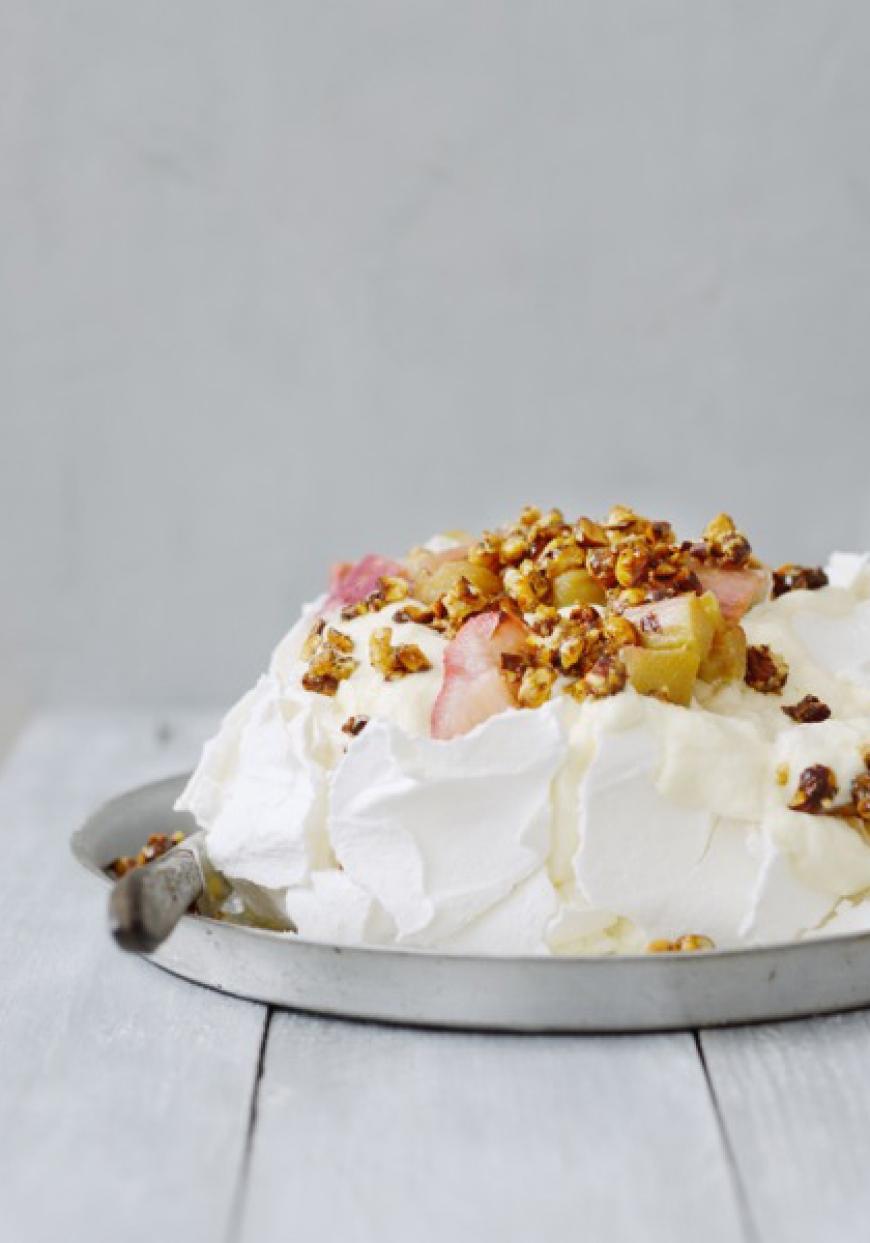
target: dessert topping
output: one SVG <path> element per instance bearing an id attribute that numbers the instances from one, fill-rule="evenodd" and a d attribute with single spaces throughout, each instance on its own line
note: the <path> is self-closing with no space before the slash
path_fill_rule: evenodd
<path id="1" fill-rule="evenodd" d="M 346 621 L 365 614 L 379 611 L 390 604 L 397 603 L 405 599 L 409 592 L 409 582 L 404 578 L 396 576 L 381 576 L 375 589 L 363 598 L 345 605 L 341 610 L 341 618 Z"/>
<path id="2" fill-rule="evenodd" d="M 611 654 L 605 654 L 598 658 L 587 673 L 584 680 L 588 691 L 594 697 L 608 697 L 617 693 L 625 687 L 627 679 L 626 666 L 618 656 Z"/>
<path id="3" fill-rule="evenodd" d="M 795 590 L 816 590 L 828 585 L 828 576 L 821 567 L 809 567 L 788 563 L 781 566 L 773 572 L 773 580 L 772 593 L 774 598 Z"/>
<path id="4" fill-rule="evenodd" d="M 549 699 L 551 689 L 557 675 L 554 669 L 541 666 L 536 667 L 530 666 L 524 669 L 517 693 L 518 701 L 521 707 L 537 708 Z"/>
<path id="5" fill-rule="evenodd" d="M 715 943 L 710 937 L 700 934 L 686 934 L 674 940 L 663 939 L 655 939 L 647 944 L 646 953 L 673 953 L 707 951 L 715 949 Z"/>
<path id="6" fill-rule="evenodd" d="M 323 607 L 323 612 L 328 613 L 363 600 L 377 590 L 382 577 L 402 576 L 405 572 L 403 566 L 396 562 L 375 554 L 370 554 L 355 563 L 340 563 L 333 567 L 329 593 Z"/>
<path id="7" fill-rule="evenodd" d="M 342 731 L 350 736 L 354 737 L 360 734 L 369 721 L 369 717 L 362 715 L 348 717 L 341 727 Z"/>
<path id="8" fill-rule="evenodd" d="M 409 601 L 393 614 L 393 621 L 398 624 L 405 623 L 413 623 L 423 625 L 431 625 L 434 619 L 434 613 L 432 609 L 426 606 Z"/>
<path id="9" fill-rule="evenodd" d="M 789 804 L 790 809 L 810 814 L 824 814 L 831 810 L 838 791 L 838 787 L 834 772 L 827 766 L 817 763 L 806 768 L 799 774 L 798 787 Z"/>
<path id="10" fill-rule="evenodd" d="M 355 645 L 351 637 L 333 627 L 327 626 L 320 620 L 315 625 L 308 637 L 303 648 L 303 657 L 308 659 L 308 667 L 302 678 L 302 685 L 307 690 L 329 696 L 335 696 L 340 682 L 350 677 L 360 663 L 351 655 Z"/>
<path id="11" fill-rule="evenodd" d="M 807 694 L 796 704 L 782 707 L 782 712 L 798 723 L 818 723 L 828 719 L 831 715 L 831 709 L 815 695 Z"/>
<path id="12" fill-rule="evenodd" d="M 863 820 L 870 820 L 870 772 L 864 772 L 854 778 L 851 784 L 851 797 L 854 814 Z"/>
<path id="13" fill-rule="evenodd" d="M 723 566 L 742 567 L 751 561 L 751 547 L 745 535 L 738 531 L 732 518 L 727 513 L 721 513 L 707 525 L 704 531 L 703 541 L 704 551 L 701 555 L 717 561 Z"/>
<path id="14" fill-rule="evenodd" d="M 516 705 L 516 692 L 511 688 L 519 683 L 524 668 L 533 661 L 528 643 L 529 629 L 513 615 L 502 610 L 492 609 L 471 617 L 444 649 L 444 680 L 432 708 L 431 725 L 432 738 L 445 740 L 464 734 L 486 719 Z"/>
<path id="15" fill-rule="evenodd" d="M 109 871 L 119 878 L 129 871 L 144 866 L 164 854 L 184 840 L 185 834 L 181 831 L 177 831 L 170 835 L 160 833 L 149 836 L 146 844 L 134 857 L 122 856 L 114 860 L 109 866 Z"/>
<path id="16" fill-rule="evenodd" d="M 431 664 L 422 649 L 416 644 L 407 644 L 393 645 L 392 640 L 392 629 L 388 627 L 380 627 L 372 632 L 369 643 L 369 655 L 372 666 L 382 673 L 386 681 L 394 681 L 413 673 L 422 672 L 431 669 Z"/>
<path id="17" fill-rule="evenodd" d="M 398 603 L 392 621 L 425 625 L 453 641 L 477 616 L 512 616 L 523 635 L 517 667 L 503 667 L 497 658 L 491 668 L 502 680 L 509 705 L 535 707 L 547 701 L 561 676 L 571 683 L 564 688 L 577 698 L 614 694 L 629 682 L 638 692 L 689 705 L 698 678 L 714 686 L 741 679 L 763 693 L 780 693 L 789 674 L 786 662 L 764 644 L 747 650 L 746 636 L 739 623 L 746 611 L 770 592 L 770 574 L 754 557 L 748 540 L 728 514 L 720 513 L 708 523 L 700 540 L 679 543 L 669 522 L 648 519 L 625 505 L 615 505 L 601 522 L 583 516 L 568 522 L 561 510 L 526 506 L 515 522 L 474 539 L 463 534 L 441 551 L 414 549 L 403 566 L 374 555 L 336 569 L 329 600 L 346 620 Z M 302 657 L 310 664 L 302 684 L 330 696 L 357 665 L 349 653 L 329 640 L 321 620 L 306 642 Z M 370 637 L 371 661 L 390 681 L 431 666 L 417 645 L 394 646 L 385 627 Z M 776 592 L 824 584 L 822 570 L 783 565 L 778 573 Z M 822 720 L 823 705 L 805 700 L 786 709 L 796 721 Z"/>
<path id="18" fill-rule="evenodd" d="M 745 681 L 750 688 L 762 693 L 780 693 L 786 683 L 789 671 L 786 661 L 766 644 L 750 646 L 747 650 Z"/>

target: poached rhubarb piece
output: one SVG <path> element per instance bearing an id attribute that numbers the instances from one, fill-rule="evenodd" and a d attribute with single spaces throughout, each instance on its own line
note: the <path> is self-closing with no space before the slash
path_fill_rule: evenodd
<path id="1" fill-rule="evenodd" d="M 405 569 L 400 563 L 376 554 L 368 554 L 356 563 L 339 563 L 332 567 L 329 594 L 323 606 L 323 612 L 329 612 L 348 605 L 355 604 L 364 599 L 378 588 L 380 579 L 385 576 L 390 577 L 402 576 L 406 573 Z"/>
<path id="2" fill-rule="evenodd" d="M 444 549 L 437 552 L 426 548 L 419 548 L 412 551 L 407 558 L 406 565 L 413 578 L 433 573 L 443 565 L 466 559 L 470 544 L 459 544 L 455 546 Z"/>
<path id="3" fill-rule="evenodd" d="M 750 607 L 766 598 L 770 588 L 770 575 L 766 569 L 726 569 L 709 565 L 698 565 L 696 572 L 704 591 L 710 591 L 717 597 L 723 618 L 728 622 L 737 623 Z"/>
<path id="4" fill-rule="evenodd" d="M 445 740 L 465 734 L 488 718 L 516 705 L 502 674 L 502 654 L 520 654 L 526 649 L 526 631 L 521 623 L 496 611 L 488 611 L 471 617 L 445 649 L 443 683 L 432 708 L 431 733 L 433 738 Z"/>

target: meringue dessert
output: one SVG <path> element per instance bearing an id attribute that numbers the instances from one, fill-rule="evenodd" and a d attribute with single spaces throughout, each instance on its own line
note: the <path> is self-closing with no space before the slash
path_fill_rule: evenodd
<path id="1" fill-rule="evenodd" d="M 321 942 L 488 955 L 594 955 L 741 947 L 870 928 L 870 556 L 835 552 L 827 567 L 765 567 L 727 514 L 714 518 L 697 541 L 680 541 L 670 526 L 616 505 L 601 522 L 526 507 L 516 522 L 474 538 L 460 533 L 437 537 L 398 560 L 372 555 L 334 568 L 329 591 L 308 607 L 274 652 L 268 670 L 227 715 L 177 804 L 204 828 L 206 858 L 222 882 L 223 914 Z"/>

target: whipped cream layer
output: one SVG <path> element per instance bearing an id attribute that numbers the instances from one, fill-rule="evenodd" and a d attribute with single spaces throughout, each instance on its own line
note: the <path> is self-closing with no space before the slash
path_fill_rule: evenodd
<path id="1" fill-rule="evenodd" d="M 752 608 L 743 621 L 750 644 L 767 644 L 788 661 L 789 679 L 781 695 L 759 694 L 742 683 L 700 690 L 688 709 L 626 691 L 607 699 L 579 702 L 560 694 L 537 710 L 508 709 L 449 742 L 429 737 L 432 708 L 442 682 L 445 638 L 423 625 L 391 622 L 394 643 L 418 644 L 432 668 L 389 682 L 365 660 L 331 697 L 303 691 L 301 648 L 323 601 L 310 606 L 273 654 L 268 671 L 226 717 L 178 803 L 205 829 L 208 858 L 258 915 L 313 940 L 485 954 L 639 953 L 652 940 L 699 932 L 723 948 L 870 928 L 870 848 L 861 833 L 838 817 L 789 810 L 801 771 L 818 763 L 830 767 L 842 792 L 861 769 L 870 734 L 870 557 L 836 553 L 828 564 L 829 587 L 793 592 Z M 780 709 L 815 694 L 832 709 L 831 719 L 811 725 L 794 723 Z M 348 621 L 328 616 L 363 654 L 383 616 L 368 613 Z M 348 718 L 364 716 L 369 722 L 357 737 L 342 731 Z"/>

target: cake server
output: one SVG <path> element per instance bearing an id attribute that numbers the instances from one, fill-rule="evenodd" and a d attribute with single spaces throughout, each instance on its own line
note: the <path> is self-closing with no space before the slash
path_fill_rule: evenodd
<path id="1" fill-rule="evenodd" d="M 201 855 L 203 833 L 197 832 L 169 851 L 148 864 L 128 871 L 113 886 L 109 899 L 109 920 L 112 934 L 119 947 L 133 952 L 152 953 L 165 941 L 183 916 L 204 893 L 204 879 Z"/>

